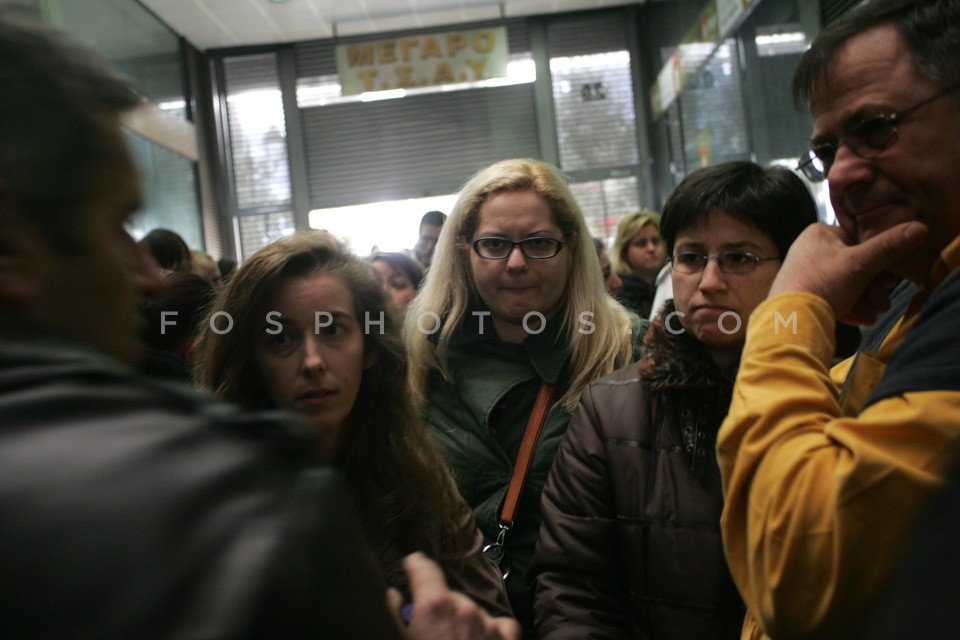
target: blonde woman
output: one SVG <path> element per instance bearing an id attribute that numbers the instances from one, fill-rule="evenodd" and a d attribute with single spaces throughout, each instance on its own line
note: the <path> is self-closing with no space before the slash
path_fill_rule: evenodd
<path id="1" fill-rule="evenodd" d="M 532 612 L 525 582 L 540 525 L 540 494 L 555 453 L 583 388 L 591 381 L 631 361 L 640 335 L 640 322 L 606 294 L 595 248 L 582 214 L 562 176 L 552 166 L 536 160 L 520 159 L 499 162 L 479 172 L 466 183 L 442 232 L 431 269 L 420 293 L 408 309 L 406 328 L 412 390 L 423 411 L 430 431 L 445 457 L 488 543 L 498 539 L 502 503 L 513 472 L 522 437 L 542 382 L 556 385 L 556 394 L 537 443 L 513 524 L 503 541 L 511 568 L 506 580 L 511 604 L 526 633 L 532 637 Z"/>
<path id="2" fill-rule="evenodd" d="M 617 299 L 628 308 L 645 318 L 651 317 L 652 305 L 656 291 L 655 280 L 666 260 L 665 246 L 660 235 L 659 222 L 660 216 L 652 211 L 642 210 L 625 215 L 619 222 L 614 243 L 613 268 L 623 282 L 617 293 Z"/>

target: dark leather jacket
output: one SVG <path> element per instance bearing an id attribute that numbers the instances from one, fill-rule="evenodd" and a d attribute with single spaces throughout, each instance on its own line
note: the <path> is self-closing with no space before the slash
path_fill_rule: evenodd
<path id="1" fill-rule="evenodd" d="M 144 379 L 104 358 L 61 341 L 16 341 L 0 337 L 0 565 L 0 638 L 399 638 L 385 607 L 383 578 L 364 540 L 356 510 L 340 477 L 330 469 L 312 465 L 313 427 L 275 415 L 244 415 L 184 386 Z"/>
<path id="2" fill-rule="evenodd" d="M 738 638 L 745 610 L 728 572 L 718 527 L 723 504 L 720 479 L 714 451 L 716 433 L 729 406 L 734 370 L 720 371 L 703 345 L 686 335 L 671 336 L 657 319 L 645 338 L 640 364 L 628 366 L 592 384 L 582 396 L 543 492 L 541 529 L 532 571 L 535 576 L 535 621 L 541 640 L 622 638 L 706 640 Z"/>

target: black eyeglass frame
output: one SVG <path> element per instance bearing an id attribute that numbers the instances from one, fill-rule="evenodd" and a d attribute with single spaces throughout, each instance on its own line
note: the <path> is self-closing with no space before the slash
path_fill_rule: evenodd
<path id="1" fill-rule="evenodd" d="M 826 179 L 841 145 L 846 144 L 856 156 L 866 159 L 872 159 L 891 147 L 897 142 L 899 134 L 897 125 L 912 113 L 932 102 L 960 89 L 960 83 L 955 83 L 916 104 L 894 113 L 877 115 L 860 120 L 850 127 L 848 131 L 835 142 L 826 142 L 817 144 L 805 152 L 798 163 L 797 169 L 812 182 L 820 182 Z M 884 141 L 878 145 L 868 144 L 862 139 L 862 133 L 870 127 L 875 127 L 880 124 L 888 130 Z M 815 165 L 819 159 L 820 167 Z M 828 154 L 829 160 L 823 156 Z"/>
<path id="2" fill-rule="evenodd" d="M 721 272 L 734 275 L 746 275 L 754 272 L 758 267 L 760 262 L 764 262 L 777 260 L 781 260 L 783 256 L 759 257 L 749 252 L 741 251 L 729 251 L 719 255 L 710 255 L 695 251 L 683 251 L 674 256 L 668 257 L 671 267 L 679 273 L 686 275 L 693 275 L 701 273 L 705 270 L 710 259 L 715 259 Z M 724 257 L 728 257 L 734 255 L 750 258 L 753 262 L 743 263 L 753 265 L 748 271 L 732 271 L 727 269 L 729 265 L 725 266 Z M 684 255 L 696 255 L 703 259 L 702 267 L 694 271 L 686 271 L 677 267 L 676 259 Z"/>
<path id="3" fill-rule="evenodd" d="M 530 237 L 519 241 L 514 241 L 508 238 L 497 236 L 484 236 L 474 240 L 471 245 L 475 253 L 481 258 L 489 260 L 501 260 L 508 259 L 518 245 L 522 253 L 526 259 L 536 260 L 549 259 L 554 257 L 559 254 L 565 243 L 565 239 L 560 239 L 547 236 Z M 479 243 L 485 240 L 497 240 L 511 245 L 508 251 L 503 256 L 497 257 L 493 257 L 482 254 L 479 248 Z M 530 242 L 547 240 L 556 243 L 556 248 L 555 252 L 548 256 L 532 256 L 528 254 L 526 248 Z"/>

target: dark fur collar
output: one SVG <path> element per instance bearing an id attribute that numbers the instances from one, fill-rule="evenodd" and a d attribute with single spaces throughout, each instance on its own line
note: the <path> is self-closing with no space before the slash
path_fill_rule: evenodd
<path id="1" fill-rule="evenodd" d="M 663 319 L 675 310 L 672 299 L 664 307 L 660 315 L 654 320 L 644 338 L 639 363 L 641 382 L 646 389 L 657 392 L 681 389 L 719 389 L 726 390 L 731 388 L 735 377 L 738 363 L 728 369 L 721 369 L 714 361 L 707 347 L 686 332 L 674 333 L 679 327 L 678 319 L 674 317 L 671 322 L 674 332 L 667 331 Z"/>

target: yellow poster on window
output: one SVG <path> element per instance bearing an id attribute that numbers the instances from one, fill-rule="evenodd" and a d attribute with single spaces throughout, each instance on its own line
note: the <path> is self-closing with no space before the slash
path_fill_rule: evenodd
<path id="1" fill-rule="evenodd" d="M 417 88 L 506 77 L 509 54 L 506 27 L 500 26 L 480 29 L 421 35 L 338 45 L 335 53 L 343 96 L 367 92 Z"/>

